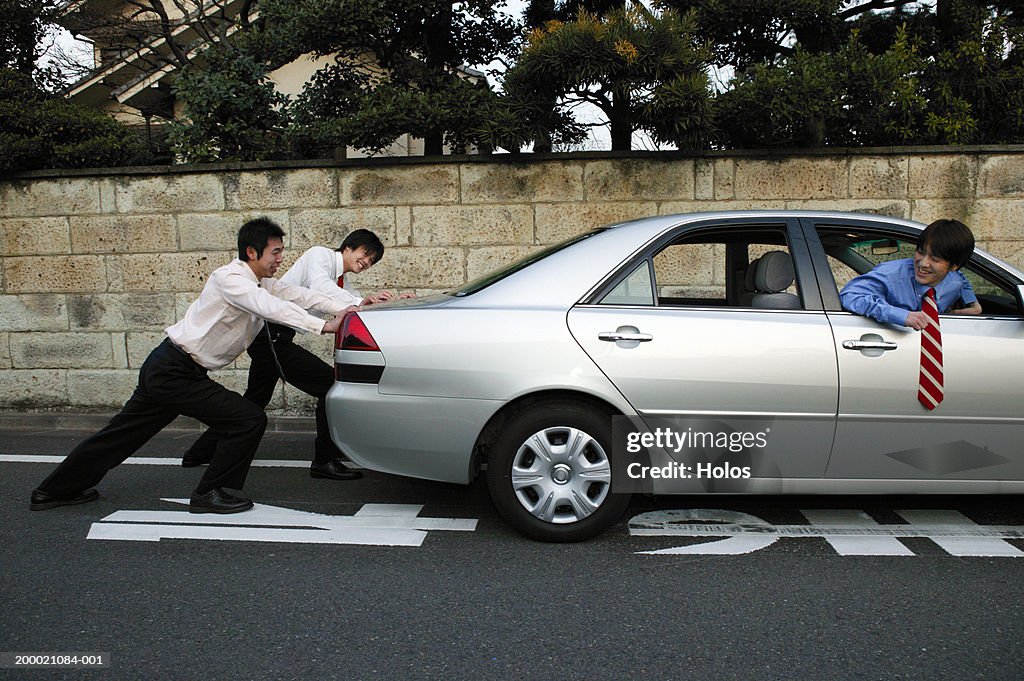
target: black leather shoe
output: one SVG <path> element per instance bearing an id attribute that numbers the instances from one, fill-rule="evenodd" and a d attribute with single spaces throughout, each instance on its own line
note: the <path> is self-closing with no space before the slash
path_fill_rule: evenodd
<path id="1" fill-rule="evenodd" d="M 30 509 L 34 511 L 44 510 L 65 505 L 72 505 L 86 503 L 98 499 L 99 495 L 97 490 L 91 488 L 69 495 L 53 495 L 37 489 L 32 492 L 31 497 Z"/>
<path id="2" fill-rule="evenodd" d="M 191 496 L 189 506 L 189 513 L 213 513 L 226 514 L 242 512 L 251 509 L 254 505 L 251 500 L 233 495 L 227 492 L 222 488 L 215 488 L 204 494 L 198 494 L 194 492 Z"/>
<path id="3" fill-rule="evenodd" d="M 208 454 L 198 454 L 194 453 L 190 450 L 184 454 L 181 462 L 181 466 L 186 468 L 195 467 L 202 465 L 206 465 L 210 463 L 212 459 L 212 453 Z"/>
<path id="4" fill-rule="evenodd" d="M 351 480 L 361 478 L 363 474 L 359 471 L 348 468 L 340 459 L 336 458 L 324 463 L 313 462 L 310 467 L 310 475 L 314 478 L 323 478 L 337 480 Z"/>

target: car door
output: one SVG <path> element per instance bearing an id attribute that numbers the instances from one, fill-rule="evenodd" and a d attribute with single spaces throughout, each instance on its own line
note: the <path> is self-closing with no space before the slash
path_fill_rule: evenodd
<path id="1" fill-rule="evenodd" d="M 821 292 L 834 335 L 839 371 L 840 395 L 835 443 L 827 471 L 827 478 L 864 481 L 893 480 L 893 487 L 868 482 L 864 491 L 984 491 L 996 488 L 977 484 L 981 480 L 1024 480 L 1024 358 L 1024 322 L 1019 291 L 1012 274 L 976 251 L 965 271 L 982 303 L 983 316 L 940 314 L 945 398 L 934 411 L 927 411 L 917 400 L 920 353 L 920 333 L 905 327 L 881 323 L 841 310 L 837 288 L 864 269 L 882 260 L 913 256 L 917 233 L 902 226 L 851 221 L 805 220 L 806 233 L 817 270 L 822 274 Z M 880 253 L 873 253 L 875 243 L 884 245 Z M 871 262 L 857 262 L 860 255 Z M 921 480 L 920 487 L 907 482 Z"/>
<path id="2" fill-rule="evenodd" d="M 753 478 L 820 478 L 824 473 L 833 438 L 838 396 L 836 359 L 830 331 L 797 222 L 781 218 L 773 220 L 711 222 L 678 227 L 658 240 L 568 312 L 568 325 L 575 339 L 629 401 L 650 429 L 671 428 L 678 434 L 737 433 L 762 438 L 766 446 L 746 448 L 741 454 L 730 446 L 716 446 L 702 454 L 720 462 L 749 464 Z M 760 292 L 748 289 L 755 262 L 769 253 L 786 253 L 795 264 L 796 281 L 785 290 Z"/>

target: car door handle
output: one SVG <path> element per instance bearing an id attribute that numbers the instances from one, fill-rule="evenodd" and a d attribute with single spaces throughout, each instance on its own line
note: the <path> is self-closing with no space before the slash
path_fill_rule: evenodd
<path id="1" fill-rule="evenodd" d="M 653 340 L 653 335 L 636 332 L 635 333 L 614 331 L 616 332 L 599 332 L 598 339 L 602 341 L 612 342 L 623 341 L 630 341 L 647 342 Z"/>
<path id="2" fill-rule="evenodd" d="M 842 348 L 850 350 L 880 350 L 884 351 L 898 349 L 897 343 L 888 341 L 860 340 L 845 340 L 842 344 Z"/>

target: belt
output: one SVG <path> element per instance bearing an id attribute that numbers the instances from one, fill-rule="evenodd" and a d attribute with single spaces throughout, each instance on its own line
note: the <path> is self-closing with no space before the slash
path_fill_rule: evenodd
<path id="1" fill-rule="evenodd" d="M 200 364 L 186 351 L 175 343 L 168 337 L 164 341 L 168 347 L 188 360 L 197 367 L 201 369 L 202 371 L 207 372 L 208 370 Z"/>

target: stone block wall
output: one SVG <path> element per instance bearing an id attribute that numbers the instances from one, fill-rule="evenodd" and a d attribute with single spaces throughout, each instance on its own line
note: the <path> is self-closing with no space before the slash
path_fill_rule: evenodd
<path id="1" fill-rule="evenodd" d="M 197 294 L 210 271 L 234 258 L 236 229 L 248 218 L 267 214 L 287 230 L 285 268 L 310 245 L 337 245 L 350 230 L 363 226 L 379 233 L 387 248 L 385 259 L 355 282 L 365 291 L 387 288 L 424 294 L 450 289 L 543 246 L 601 224 L 650 215 L 721 209 L 780 208 L 866 211 L 909 218 L 926 223 L 938 217 L 957 217 L 973 227 L 982 248 L 1024 268 L 1024 147 L 979 147 L 813 152 L 788 154 L 722 153 L 567 154 L 538 159 L 502 157 L 454 157 L 392 161 L 361 160 L 315 165 L 264 164 L 28 174 L 0 181 L 0 382 L 0 410 L 108 411 L 121 405 L 133 388 L 141 362 Z M 270 407 L 280 413 L 310 414 L 311 402 L 299 392 L 281 388 Z M 244 389 L 247 359 L 244 355 L 215 376 L 231 388 Z M 329 338 L 305 336 L 300 343 L 326 358 L 332 354 Z"/>

